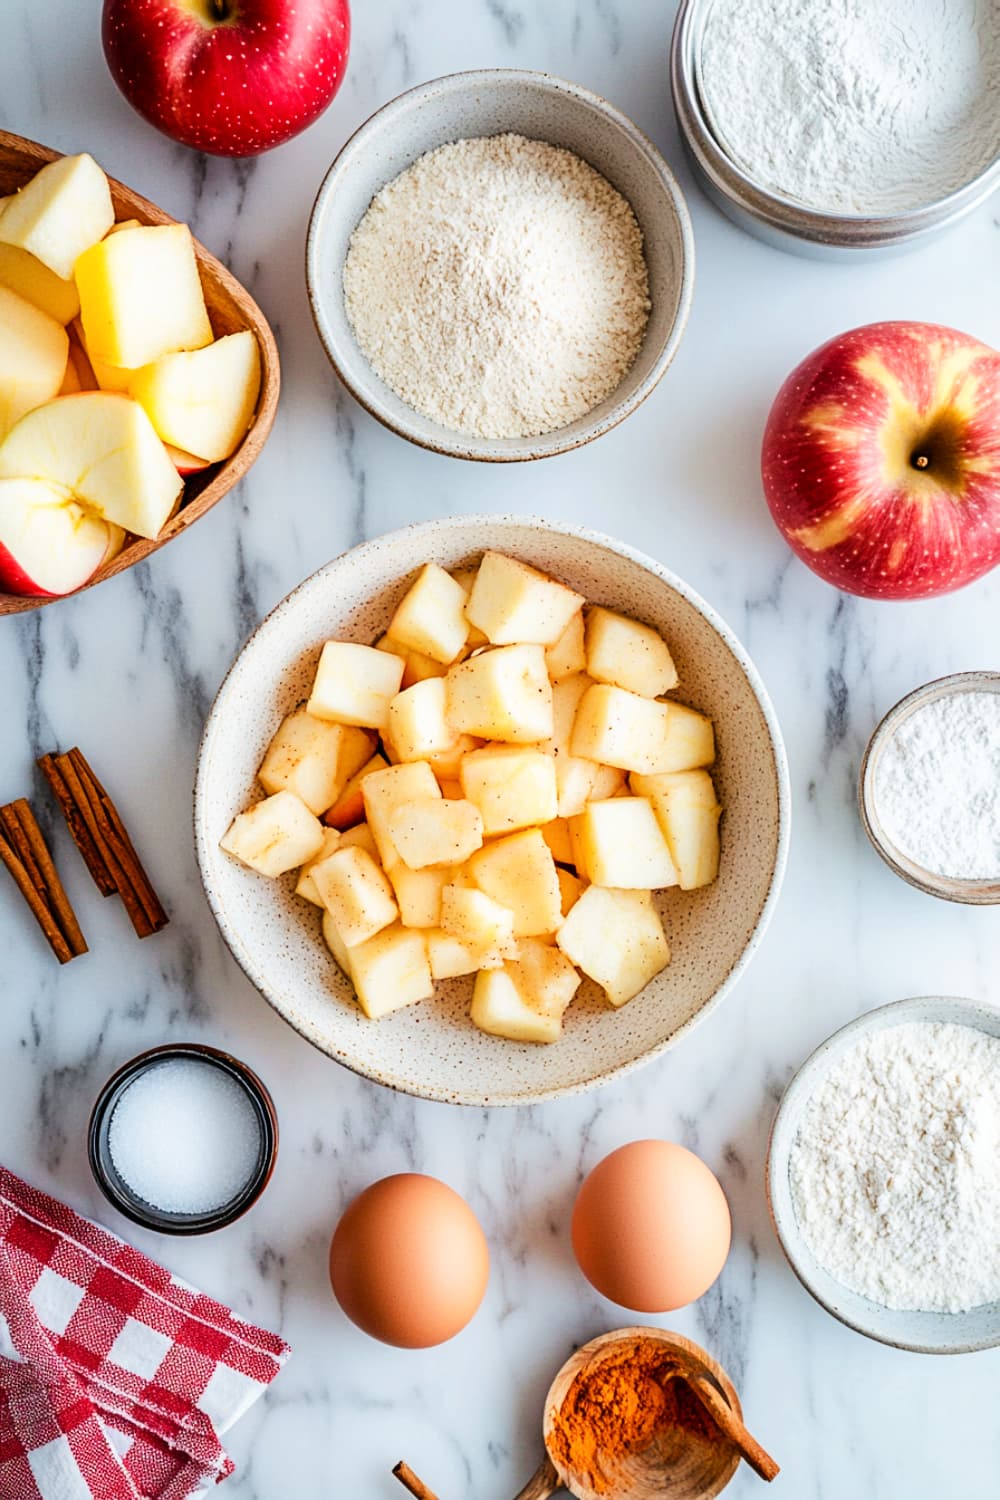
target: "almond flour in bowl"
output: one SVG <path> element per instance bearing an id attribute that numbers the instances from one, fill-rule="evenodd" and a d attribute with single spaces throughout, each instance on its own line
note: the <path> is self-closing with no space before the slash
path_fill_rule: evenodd
<path id="1" fill-rule="evenodd" d="M 604 177 L 570 151 L 515 134 L 461 139 L 426 153 L 379 191 L 354 231 L 343 270 L 344 303 L 358 344 L 373 368 L 399 398 L 422 415 L 454 431 L 486 439 L 532 437 L 558 430 L 590 412 L 617 388 L 639 354 L 650 311 L 649 283 L 640 228 L 629 204 Z"/>

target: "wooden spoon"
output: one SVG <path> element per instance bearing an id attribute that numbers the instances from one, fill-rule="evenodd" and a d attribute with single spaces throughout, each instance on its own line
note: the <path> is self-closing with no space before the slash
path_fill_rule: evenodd
<path id="1" fill-rule="evenodd" d="M 779 1468 L 744 1428 L 739 1398 L 725 1371 L 700 1347 L 681 1336 L 655 1328 L 633 1327 L 603 1335 L 579 1349 L 558 1372 L 546 1398 L 543 1431 L 548 1456 L 515 1500 L 547 1500 L 562 1488 L 581 1500 L 711 1500 L 730 1482 L 738 1467 L 741 1453 L 764 1478 L 773 1478 Z M 655 1341 L 670 1351 L 676 1364 L 678 1377 L 685 1380 L 730 1442 L 707 1441 L 692 1434 L 667 1431 L 658 1435 L 646 1450 L 625 1456 L 609 1455 L 608 1476 L 611 1488 L 595 1492 L 587 1475 L 568 1469 L 553 1457 L 550 1443 L 553 1420 L 580 1370 L 606 1356 L 617 1346 L 641 1338 Z"/>

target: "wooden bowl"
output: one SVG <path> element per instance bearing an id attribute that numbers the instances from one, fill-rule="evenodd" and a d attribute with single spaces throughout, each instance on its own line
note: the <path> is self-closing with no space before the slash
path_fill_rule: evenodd
<path id="1" fill-rule="evenodd" d="M 740 1454 L 722 1435 L 712 1441 L 667 1430 L 645 1451 L 620 1459 L 612 1467 L 613 1480 L 605 1489 L 595 1489 L 586 1475 L 564 1469 L 549 1455 L 561 1483 L 579 1500 L 711 1500 L 729 1484 L 740 1464 Z M 580 1371 L 605 1359 L 620 1345 L 648 1339 L 666 1347 L 681 1366 L 693 1366 L 710 1377 L 736 1415 L 742 1419 L 742 1410 L 737 1392 L 724 1369 L 704 1349 L 680 1335 L 653 1327 L 635 1326 L 604 1334 L 581 1347 L 561 1368 L 551 1386 L 545 1402 L 543 1434 L 547 1447 L 556 1415 Z"/>
<path id="2" fill-rule="evenodd" d="M 154 540 L 133 537 L 118 556 L 106 564 L 82 587 L 87 589 L 148 557 L 187 529 L 221 499 L 247 472 L 261 451 L 273 423 L 280 387 L 279 357 L 273 334 L 262 312 L 240 283 L 216 258 L 195 240 L 194 245 L 210 320 L 217 337 L 250 328 L 256 336 L 261 353 L 261 387 L 255 418 L 240 447 L 230 458 L 186 479 L 181 507 Z M 14 192 L 40 169 L 63 154 L 22 137 L 0 130 L 0 197 Z M 165 225 L 177 222 L 156 206 L 116 180 L 108 178 L 117 220 L 134 218 L 146 225 Z M 30 610 L 57 602 L 57 598 L 17 595 L 0 592 L 0 616 Z"/>

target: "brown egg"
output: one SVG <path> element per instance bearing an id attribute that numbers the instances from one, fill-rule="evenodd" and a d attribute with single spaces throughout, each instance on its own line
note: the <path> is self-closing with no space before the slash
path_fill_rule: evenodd
<path id="1" fill-rule="evenodd" d="M 330 1275 L 334 1293 L 345 1314 L 367 1334 L 387 1344 L 410 1348 L 424 1348 L 445 1342 L 466 1326 L 477 1310 L 486 1290 L 490 1259 L 484 1233 L 470 1208 L 456 1192 L 433 1177 L 417 1174 L 399 1174 L 378 1181 L 362 1192 L 345 1211 L 334 1233 L 330 1253 Z"/>
<path id="2" fill-rule="evenodd" d="M 711 1286 L 723 1268 L 731 1243 L 731 1217 L 726 1199 L 717 1178 L 697 1156 L 675 1143 L 645 1139 L 619 1148 L 599 1163 L 581 1185 L 572 1217 L 572 1242 L 579 1266 L 592 1285 L 607 1298 L 629 1309 L 647 1313 L 669 1312 L 696 1300 Z"/>

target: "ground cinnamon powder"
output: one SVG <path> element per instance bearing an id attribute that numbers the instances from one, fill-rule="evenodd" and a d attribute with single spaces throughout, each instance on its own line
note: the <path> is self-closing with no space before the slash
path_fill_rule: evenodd
<path id="1" fill-rule="evenodd" d="M 556 1463 L 583 1476 L 596 1493 L 606 1493 L 613 1487 L 614 1459 L 644 1450 L 658 1434 L 670 1428 L 701 1442 L 723 1442 L 724 1438 L 682 1378 L 676 1378 L 678 1366 L 668 1349 L 651 1339 L 638 1339 L 612 1349 L 607 1357 L 582 1369 L 573 1381 L 559 1410 L 552 1415 L 548 1444 Z"/>

